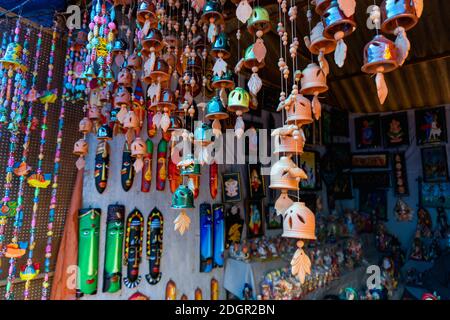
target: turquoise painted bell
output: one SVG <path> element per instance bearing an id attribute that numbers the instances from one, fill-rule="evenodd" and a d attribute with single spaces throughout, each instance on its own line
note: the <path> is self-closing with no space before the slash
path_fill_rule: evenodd
<path id="1" fill-rule="evenodd" d="M 124 54 L 127 49 L 128 49 L 128 45 L 126 41 L 120 38 L 119 38 L 114 41 L 113 49 L 112 47 L 112 52 L 114 55 L 119 54 Z"/>
<path id="2" fill-rule="evenodd" d="M 186 163 L 190 163 L 189 164 L 181 166 L 179 164 L 180 168 L 180 175 L 185 176 L 193 175 L 197 175 L 197 176 L 201 174 L 200 169 L 200 164 L 196 161 L 195 160 L 193 155 L 191 154 L 187 154 L 189 155 L 184 156 L 182 162 Z"/>
<path id="3" fill-rule="evenodd" d="M 218 96 L 214 96 L 207 104 L 205 108 L 205 118 L 209 120 L 220 120 L 227 119 L 229 116 L 221 100 Z"/>
<path id="4" fill-rule="evenodd" d="M 225 32 L 221 32 L 216 38 L 211 48 L 211 53 L 216 57 L 218 57 L 219 53 L 223 53 L 223 59 L 227 59 L 231 56 L 230 50 L 230 46 L 228 37 L 226 33 Z"/>
<path id="5" fill-rule="evenodd" d="M 234 75 L 232 71 L 231 70 L 227 70 L 226 72 L 221 75 L 223 76 L 215 75 L 212 78 L 212 87 L 215 89 L 222 89 L 220 88 L 233 89 L 234 87 Z"/>
<path id="6" fill-rule="evenodd" d="M 177 189 L 172 196 L 172 201 L 171 208 L 174 209 L 190 209 L 195 208 L 194 203 L 194 195 L 192 190 L 186 186 L 184 185 L 180 185 Z"/>
<path id="7" fill-rule="evenodd" d="M 194 131 L 194 143 L 198 143 L 203 145 L 207 145 L 211 143 L 213 134 L 212 133 L 212 129 L 208 124 L 204 123 L 202 123 L 200 127 L 199 125 Z"/>
<path id="8" fill-rule="evenodd" d="M 223 23 L 222 7 L 219 1 L 217 0 L 209 0 L 211 1 L 207 1 L 203 7 L 202 15 L 201 17 L 202 21 L 209 23 L 213 20 L 213 22 L 221 24 L 222 23 Z"/>
<path id="9" fill-rule="evenodd" d="M 100 140 L 111 140 L 113 137 L 113 133 L 111 128 L 108 124 L 104 124 L 98 129 L 97 134 L 97 139 Z"/>

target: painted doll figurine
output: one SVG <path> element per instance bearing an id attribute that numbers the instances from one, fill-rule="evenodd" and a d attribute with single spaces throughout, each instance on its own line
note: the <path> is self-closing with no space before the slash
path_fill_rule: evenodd
<path id="1" fill-rule="evenodd" d="M 133 184 L 135 172 L 133 165 L 133 159 L 131 155 L 131 153 L 130 144 L 126 141 L 125 141 L 123 149 L 122 163 L 121 176 L 122 187 L 124 191 L 129 191 Z"/>
<path id="2" fill-rule="evenodd" d="M 174 281 L 170 279 L 166 285 L 165 300 L 176 300 L 176 293 L 177 295 L 176 285 Z"/>
<path id="3" fill-rule="evenodd" d="M 141 192 L 150 192 L 151 183 L 152 179 L 152 171 L 153 155 L 153 151 L 154 147 L 153 142 L 149 139 L 146 140 L 147 149 L 147 153 L 144 157 L 144 164 L 142 174 L 141 188 Z"/>
<path id="4" fill-rule="evenodd" d="M 132 212 L 128 215 L 126 223 L 125 246 L 125 254 L 124 259 L 127 266 L 127 277 L 123 279 L 125 286 L 129 288 L 133 288 L 137 286 L 140 282 L 141 278 L 139 275 L 139 265 L 141 261 L 142 253 L 142 247 L 144 227 L 144 218 L 142 214 L 139 210 L 135 208 Z"/>
<path id="5" fill-rule="evenodd" d="M 79 272 L 77 290 L 77 296 L 80 297 L 84 294 L 91 295 L 97 293 L 98 273 L 99 241 L 100 218 L 101 214 L 101 209 L 83 209 L 79 211 L 79 235 L 78 262 Z"/>
<path id="6" fill-rule="evenodd" d="M 210 288 L 211 300 L 219 300 L 219 283 L 217 279 L 213 278 L 212 277 L 210 284 Z"/>
<path id="7" fill-rule="evenodd" d="M 121 205 L 109 205 L 108 210 L 106 224 L 105 256 L 103 280 L 103 292 L 115 293 L 121 289 L 122 273 L 122 266 L 121 261 L 122 261 L 124 230 L 125 206 Z"/>
<path id="8" fill-rule="evenodd" d="M 162 245 L 163 237 L 163 229 L 164 221 L 162 213 L 155 207 L 150 214 L 148 218 L 147 227 L 147 257 L 149 261 L 149 274 L 146 275 L 146 279 L 149 284 L 154 285 L 160 281 L 161 277 L 160 267 L 162 251 L 163 247 Z"/>
<path id="9" fill-rule="evenodd" d="M 106 188 L 108 179 L 109 161 L 109 144 L 105 141 L 100 141 L 98 144 L 95 159 L 95 172 L 94 170 L 95 184 L 96 188 L 99 193 L 102 194 Z"/>
<path id="10" fill-rule="evenodd" d="M 214 267 L 224 267 L 224 260 L 225 238 L 225 230 L 224 211 L 223 205 L 219 204 L 213 204 L 213 220 L 214 232 L 213 230 L 214 238 L 214 248 L 213 263 Z"/>

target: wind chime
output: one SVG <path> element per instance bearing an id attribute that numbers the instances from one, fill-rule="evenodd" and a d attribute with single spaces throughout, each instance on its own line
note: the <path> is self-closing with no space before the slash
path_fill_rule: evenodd
<path id="1" fill-rule="evenodd" d="M 321 16 L 324 29 L 323 32 L 323 36 L 328 39 L 335 40 L 336 42 L 336 48 L 334 56 L 335 61 L 339 68 L 343 66 L 346 58 L 347 46 L 344 41 L 344 38 L 348 36 L 354 32 L 356 28 L 356 24 L 354 20 L 354 16 L 356 5 L 356 0 L 312 0 L 313 4 L 315 4 L 315 12 Z"/>
<path id="2" fill-rule="evenodd" d="M 59 116 L 55 155 L 54 162 L 52 187 L 47 229 L 47 239 L 45 252 L 44 269 L 44 279 L 42 285 L 42 289 L 41 300 L 47 300 L 49 294 L 48 289 L 50 285 L 49 280 L 50 267 L 52 255 L 53 243 L 53 225 L 55 218 L 56 209 L 58 202 L 57 196 L 58 190 L 58 181 L 60 170 L 61 154 L 62 150 L 64 122 L 65 114 L 66 102 L 68 99 L 68 91 L 64 86 L 61 98 L 61 104 Z M 71 70 L 74 59 L 74 49 L 72 45 L 72 29 L 69 29 L 66 54 L 65 58 L 64 79 L 64 83 L 69 83 L 71 79 L 69 71 Z M 27 265 L 24 270 L 24 274 L 31 268 L 30 264 Z"/>
<path id="3" fill-rule="evenodd" d="M 416 25 L 423 11 L 423 1 L 407 1 L 403 0 L 393 1 L 382 1 L 381 8 L 376 5 L 376 0 L 371 7 L 369 19 L 370 25 L 374 27 L 376 31 L 376 36 L 364 47 L 364 64 L 361 70 L 366 73 L 374 75 L 377 89 L 377 93 L 380 103 L 383 104 L 387 98 L 388 90 L 384 74 L 392 71 L 396 69 L 404 63 L 408 55 L 410 48 L 410 43 L 405 32 Z M 394 34 L 397 36 L 395 43 L 378 33 L 380 28 L 384 33 Z"/>
<path id="4" fill-rule="evenodd" d="M 37 224 L 37 220 L 40 198 L 40 190 L 48 187 L 50 183 L 50 176 L 46 174 L 43 174 L 43 163 L 45 155 L 44 153 L 48 128 L 48 117 L 50 106 L 54 104 L 57 98 L 57 94 L 51 89 L 53 78 L 54 61 L 56 46 L 56 40 L 58 34 L 56 24 L 53 29 L 50 53 L 46 90 L 39 99 L 42 104 L 44 104 L 43 115 L 41 130 L 41 137 L 38 161 L 36 172 L 28 178 L 28 183 L 30 186 L 35 188 L 33 202 L 33 207 L 31 219 L 28 257 L 25 269 L 28 268 L 31 274 L 33 274 L 31 269 L 35 269 L 38 265 L 33 262 Z M 26 278 L 24 293 L 24 299 L 28 301 L 30 292 L 29 291 L 30 283 L 33 277 L 31 276 Z"/>
<path id="5" fill-rule="evenodd" d="M 33 105 L 37 99 L 36 85 L 38 72 L 38 66 L 40 55 L 42 40 L 42 27 L 38 34 L 31 87 L 26 95 L 25 100 L 28 104 L 27 122 L 24 139 L 21 163 L 18 166 L 14 171 L 15 174 L 19 176 L 19 184 L 17 198 L 17 205 L 16 209 L 11 243 L 7 247 L 14 248 L 19 248 L 19 236 L 23 223 L 23 209 L 24 193 L 26 181 L 26 177 L 30 170 L 28 163 L 27 165 L 32 130 L 34 125 L 33 110 Z M 16 260 L 21 256 L 11 256 L 9 262 L 9 266 L 5 297 L 8 301 L 14 299 L 13 292 L 14 283 L 16 276 Z M 31 30 L 28 28 L 26 35 L 24 46 L 24 50 L 27 46 L 26 43 L 28 43 Z M 26 277 L 26 270 L 21 270 L 20 274 L 21 278 Z M 27 56 L 24 51 L 24 63 Z M 23 250 L 20 254 L 25 253 Z M 26 244 L 22 246 L 26 248 Z"/>
<path id="6" fill-rule="evenodd" d="M 298 158 L 303 152 L 305 138 L 301 127 L 314 121 L 312 117 L 313 110 L 310 101 L 303 96 L 304 89 L 310 88 L 314 85 L 323 85 L 324 81 L 318 81 L 317 74 L 323 72 L 318 66 L 314 76 L 308 69 L 313 69 L 310 64 L 303 73 L 295 70 L 297 63 L 296 49 L 299 44 L 296 35 L 295 21 L 297 17 L 297 12 L 294 2 L 291 1 L 289 11 L 287 1 L 279 1 L 279 12 L 278 33 L 280 37 L 280 58 L 279 62 L 281 87 L 280 102 L 278 109 L 282 113 L 283 127 L 274 130 L 272 134 L 276 139 L 274 153 L 281 155 L 280 159 L 272 166 L 270 176 L 271 183 L 269 188 L 282 191 L 275 205 L 277 212 L 283 216 L 283 236 L 300 239 L 297 243 L 298 248 L 291 262 L 292 274 L 298 277 L 302 284 L 305 280 L 305 276 L 311 272 L 311 262 L 303 250 L 303 239 L 315 239 L 315 221 L 314 214 L 307 208 L 303 202 L 295 202 L 289 198 L 288 191 L 297 191 L 297 198 L 300 198 L 299 189 L 300 181 L 308 178 L 305 172 L 293 161 L 292 157 Z M 287 89 L 289 76 L 291 73 L 287 64 L 287 55 L 289 51 L 292 61 L 292 91 L 287 99 L 284 90 Z M 292 42 L 288 51 L 288 36 L 286 26 L 286 14 L 288 15 L 291 27 Z M 320 117 L 320 113 L 315 110 L 316 118 Z M 307 14 L 310 16 L 310 9 Z M 299 84 L 302 85 L 299 91 Z"/>
<path id="7" fill-rule="evenodd" d="M 18 19 L 14 31 L 14 40 L 9 43 L 3 56 L 0 62 L 7 73 L 7 83 L 5 87 L 5 96 L 2 96 L 2 113 L 5 114 L 9 108 L 10 110 L 8 123 L 6 117 L 2 119 L 2 124 L 8 124 L 7 128 L 10 134 L 9 144 L 8 161 L 6 167 L 6 171 L 4 189 L 4 194 L 0 214 L 0 258 L 4 256 L 10 258 L 22 256 L 25 252 L 26 243 L 15 243 L 8 245 L 4 249 L 5 231 L 8 217 L 15 217 L 18 203 L 11 200 L 11 190 L 13 185 L 15 160 L 15 154 L 19 140 L 19 134 L 23 119 L 24 103 L 23 95 L 26 84 L 25 75 L 27 68 L 26 64 L 28 57 L 28 49 L 29 33 L 24 43 L 25 48 L 19 43 L 21 30 L 20 19 Z"/>

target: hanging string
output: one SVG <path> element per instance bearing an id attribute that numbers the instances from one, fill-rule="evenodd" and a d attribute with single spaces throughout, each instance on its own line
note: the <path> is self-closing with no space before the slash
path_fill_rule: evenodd
<path id="1" fill-rule="evenodd" d="M 32 267 L 33 263 L 33 257 L 35 245 L 36 228 L 39 203 L 40 187 L 36 185 L 34 193 L 33 206 L 31 219 L 29 247 L 27 267 Z M 39 151 L 38 164 L 36 175 L 37 179 L 43 179 L 43 171 L 44 149 L 46 142 L 46 136 L 48 125 L 49 102 L 47 100 L 44 105 L 43 116 L 41 130 L 41 138 Z M 54 56 L 56 47 L 57 29 L 56 22 L 53 30 L 49 61 L 49 65 L 46 89 L 48 94 L 50 93 L 53 76 Z M 24 300 L 29 300 L 29 296 L 30 280 L 28 279 L 25 284 L 24 295 Z"/>
<path id="2" fill-rule="evenodd" d="M 17 198 L 17 205 L 14 218 L 14 226 L 11 243 L 13 245 L 18 245 L 18 238 L 23 222 L 23 207 L 24 191 L 26 179 L 25 171 L 21 176 L 20 174 Z M 29 151 L 31 131 L 33 120 L 33 102 L 28 99 L 29 107 L 28 105 L 27 124 L 25 133 L 21 163 L 27 171 L 27 163 Z M 11 257 L 9 261 L 9 265 L 6 289 L 5 298 L 7 300 L 13 300 L 13 286 L 16 274 L 16 257 Z M 35 62 L 34 67 L 31 90 L 35 88 L 40 50 L 41 44 L 42 26 L 38 36 L 36 48 Z M 25 36 L 23 58 L 24 65 L 28 64 L 29 51 L 28 50 L 31 30 L 28 28 Z M 27 77 L 27 72 L 24 77 Z M 26 80 L 24 79 L 24 85 Z"/>
<path id="3" fill-rule="evenodd" d="M 54 158 L 53 179 L 51 197 L 48 220 L 47 233 L 47 242 L 45 251 L 44 274 L 44 280 L 42 286 L 42 300 L 47 300 L 48 295 L 50 266 L 52 254 L 53 230 L 53 224 L 54 222 L 57 204 L 58 178 L 59 177 L 61 149 L 62 147 L 65 109 L 67 97 L 67 89 L 64 87 L 61 99 L 61 107 L 59 117 L 57 139 L 56 149 Z M 74 55 L 74 49 L 72 45 L 72 29 L 69 29 L 67 44 L 66 57 L 64 74 L 66 79 L 68 79 L 70 70 L 72 70 L 72 66 Z"/>
<path id="4" fill-rule="evenodd" d="M 312 27 L 312 17 L 311 4 L 309 0 L 307 4 L 308 6 L 307 12 L 307 16 L 309 31 L 309 37 L 311 37 Z M 311 50 L 307 50 L 310 52 L 311 63 L 315 62 L 314 61 L 314 57 L 313 54 Z"/>
<path id="5" fill-rule="evenodd" d="M 22 80 L 22 71 L 20 67 L 15 70 L 11 63 L 8 69 L 8 81 L 6 91 L 6 99 L 4 100 L 3 107 L 6 110 L 11 102 L 10 119 L 8 129 L 10 132 L 10 141 L 4 188 L 4 196 L 2 200 L 2 206 L 0 214 L 0 259 L 4 254 L 3 246 L 5 230 L 7 222 L 8 215 L 11 215 L 9 206 L 11 201 L 10 194 L 13 183 L 13 170 L 15 162 L 15 154 L 18 141 L 18 128 L 22 120 L 18 104 L 20 99 Z M 20 17 L 18 18 L 14 32 L 14 43 L 19 44 L 20 26 Z M 0 267 L 1 265 L 1 258 L 0 260 Z"/>

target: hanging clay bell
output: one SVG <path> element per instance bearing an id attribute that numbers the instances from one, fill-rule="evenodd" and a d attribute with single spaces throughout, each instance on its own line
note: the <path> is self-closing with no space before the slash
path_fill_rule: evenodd
<path id="1" fill-rule="evenodd" d="M 133 78 L 131 71 L 126 67 L 122 67 L 118 75 L 117 83 L 119 86 L 123 86 L 127 88 L 132 88 Z"/>
<path id="2" fill-rule="evenodd" d="M 384 0 L 381 4 L 380 8 L 381 10 L 381 30 L 386 33 L 390 34 L 394 34 L 396 29 L 399 27 L 403 27 L 407 31 L 412 28 L 416 25 L 419 19 L 422 9 L 417 10 L 415 4 L 416 0 Z"/>
<path id="3" fill-rule="evenodd" d="M 167 130 L 168 132 L 172 132 L 177 131 L 183 129 L 183 122 L 181 118 L 179 116 L 175 115 L 171 115 L 170 118 L 170 126 Z"/>
<path id="4" fill-rule="evenodd" d="M 330 5 L 331 1 L 332 0 L 312 0 L 311 2 L 315 7 L 315 11 L 319 16 L 323 16 L 322 15 L 328 6 Z"/>
<path id="5" fill-rule="evenodd" d="M 245 68 L 252 70 L 253 67 L 257 67 L 259 69 L 263 68 L 265 65 L 265 64 L 264 60 L 260 62 L 257 59 L 255 55 L 253 50 L 254 46 L 254 44 L 252 44 L 245 50 L 243 63 Z"/>
<path id="6" fill-rule="evenodd" d="M 226 72 L 221 75 L 223 76 L 215 75 L 213 76 L 211 80 L 212 82 L 211 86 L 215 89 L 223 89 L 221 88 L 233 90 L 234 86 L 235 86 L 234 81 L 234 74 L 231 70 L 227 70 Z"/>
<path id="7" fill-rule="evenodd" d="M 207 104 L 205 108 L 205 118 L 209 120 L 223 120 L 228 118 L 229 116 L 219 96 L 214 96 Z"/>
<path id="8" fill-rule="evenodd" d="M 182 77 L 184 78 L 188 78 L 189 82 L 180 86 L 180 93 L 181 97 L 185 96 L 186 92 L 189 92 L 192 98 L 194 98 L 200 94 L 202 89 L 201 80 L 200 76 L 198 73 L 188 69 L 184 72 Z"/>
<path id="9" fill-rule="evenodd" d="M 9 69 L 11 67 L 14 69 L 20 68 L 24 69 L 27 68 L 23 65 L 22 56 L 23 49 L 21 45 L 17 43 L 13 42 L 12 42 L 8 44 L 6 51 L 2 59 L 0 59 L 0 63 L 5 69 Z"/>
<path id="10" fill-rule="evenodd" d="M 356 28 L 356 24 L 354 20 L 353 15 L 347 16 L 345 12 L 340 8 L 339 4 L 339 0 L 331 0 L 331 4 L 327 7 L 322 16 L 322 20 L 324 25 L 324 36 L 328 38 L 337 40 L 335 35 L 339 32 L 343 33 L 343 38 L 353 33 Z M 350 0 L 344 0 L 345 2 Z"/>
<path id="11" fill-rule="evenodd" d="M 97 134 L 97 139 L 100 140 L 112 140 L 113 136 L 113 132 L 111 128 L 108 124 L 104 124 L 98 129 Z"/>
<path id="12" fill-rule="evenodd" d="M 377 35 L 374 39 L 367 44 L 364 49 L 364 64 L 361 69 L 363 72 L 376 75 L 375 79 L 377 88 L 377 93 L 381 104 L 383 104 L 388 94 L 388 89 L 384 78 L 384 74 L 392 71 L 398 68 L 397 49 L 394 43 L 382 35 Z"/>
<path id="13" fill-rule="evenodd" d="M 157 58 L 156 61 L 155 65 L 154 70 L 150 72 L 150 75 L 151 81 L 156 82 L 164 82 L 169 80 L 170 78 L 170 71 L 169 66 L 165 60 L 161 58 Z"/>
<path id="14" fill-rule="evenodd" d="M 257 31 L 262 31 L 264 35 L 265 34 L 270 31 L 271 27 L 270 16 L 267 10 L 267 9 L 258 6 L 253 8 L 252 14 L 247 22 L 249 34 L 255 35 Z"/>
<path id="15" fill-rule="evenodd" d="M 216 38 L 212 46 L 210 51 L 213 56 L 217 58 L 221 54 L 223 59 L 227 59 L 231 56 L 229 40 L 227 35 L 225 32 L 221 32 Z"/>
<path id="16" fill-rule="evenodd" d="M 190 57 L 187 62 L 187 68 L 194 71 L 195 72 L 200 72 L 201 74 L 203 67 L 201 58 L 197 54 L 193 57 Z"/>
<path id="17" fill-rule="evenodd" d="M 140 124 L 140 122 L 139 118 L 134 111 L 128 111 L 128 113 L 127 114 L 123 120 L 123 124 L 124 128 L 130 129 L 134 129 L 139 128 Z"/>
<path id="18" fill-rule="evenodd" d="M 77 141 L 74 146 L 73 153 L 74 154 L 78 156 L 85 156 L 88 154 L 89 150 L 89 146 L 87 142 L 83 139 L 81 139 Z"/>
<path id="19" fill-rule="evenodd" d="M 114 41 L 113 47 L 111 52 L 113 56 L 118 55 L 124 55 L 126 50 L 128 49 L 128 45 L 126 41 L 123 39 L 119 38 Z"/>
<path id="20" fill-rule="evenodd" d="M 105 86 L 100 92 L 99 99 L 102 104 L 104 104 L 110 102 L 110 98 L 111 98 L 110 92 L 108 86 Z"/>
<path id="21" fill-rule="evenodd" d="M 281 128 L 277 128 L 272 132 L 271 136 L 275 137 L 275 148 L 274 153 L 277 154 L 281 153 L 296 154 L 302 154 L 305 143 L 305 137 L 302 129 L 295 125 L 286 125 Z"/>
<path id="22" fill-rule="evenodd" d="M 80 121 L 79 126 L 79 132 L 80 132 L 85 135 L 91 132 L 92 132 L 93 124 L 91 120 L 87 117 L 85 117 Z"/>
<path id="23" fill-rule="evenodd" d="M 128 68 L 132 69 L 136 71 L 141 71 L 143 62 L 142 57 L 136 52 L 138 51 L 134 51 L 132 55 L 128 57 Z"/>
<path id="24" fill-rule="evenodd" d="M 302 72 L 301 84 L 301 88 L 300 93 L 304 95 L 315 95 L 319 93 L 327 92 L 328 88 L 326 81 L 326 76 L 322 69 L 315 63 L 310 63 Z"/>
<path id="25" fill-rule="evenodd" d="M 151 28 L 153 29 L 150 29 L 147 35 L 142 41 L 142 44 L 143 48 L 141 52 L 145 55 L 147 56 L 151 51 L 157 52 L 161 51 L 164 47 L 163 35 L 162 34 L 160 30 L 155 28 Z"/>
<path id="26" fill-rule="evenodd" d="M 355 10 L 356 3 L 355 0 L 331 0 L 330 4 L 322 15 L 322 19 L 324 27 L 323 35 L 327 38 L 336 40 L 337 44 L 334 56 L 334 60 L 339 67 L 343 66 L 346 58 L 347 46 L 343 39 L 353 33 L 356 28 L 356 24 L 353 17 Z"/>
<path id="27" fill-rule="evenodd" d="M 269 188 L 273 189 L 286 190 L 299 190 L 299 185 L 300 179 L 307 179 L 306 173 L 294 163 L 290 157 L 283 156 L 271 167 L 270 178 L 271 183 Z"/>
<path id="28" fill-rule="evenodd" d="M 194 131 L 194 143 L 206 146 L 204 145 L 209 145 L 212 141 L 212 127 L 205 123 L 202 123 L 201 125 L 197 127 Z"/>
<path id="29" fill-rule="evenodd" d="M 312 110 L 312 106 L 310 100 L 301 94 L 296 94 L 296 101 L 290 103 L 289 108 L 286 108 L 287 117 L 286 124 L 292 124 L 296 125 L 300 127 L 308 124 L 313 123 Z M 277 110 L 281 112 L 281 109 Z"/>
<path id="30" fill-rule="evenodd" d="M 221 12 L 222 12 L 222 8 L 220 2 L 217 0 L 210 0 L 205 2 L 205 4 L 203 8 L 201 19 L 204 23 L 211 23 L 212 20 L 214 23 L 223 24 L 224 22 L 223 16 Z"/>
<path id="31" fill-rule="evenodd" d="M 313 212 L 308 208 L 306 206 L 304 202 L 296 202 L 286 210 L 283 215 L 283 232 L 282 236 L 290 238 L 303 239 L 316 240 L 315 231 L 315 217 Z"/>
<path id="32" fill-rule="evenodd" d="M 180 185 L 177 189 L 172 196 L 172 200 L 171 207 L 173 209 L 190 209 L 195 208 L 194 203 L 194 195 L 192 190 L 188 187 L 184 185 Z"/>
<path id="33" fill-rule="evenodd" d="M 174 94 L 170 89 L 166 88 L 161 91 L 160 98 L 159 102 L 156 105 L 156 107 L 162 109 L 166 108 L 169 110 L 173 110 L 177 109 L 176 98 Z"/>
<path id="34" fill-rule="evenodd" d="M 137 20 L 140 26 L 143 27 L 147 20 L 149 22 L 152 27 L 156 27 L 158 23 L 158 19 L 156 13 L 156 8 L 154 3 L 150 0 L 140 0 L 137 11 Z"/>
<path id="35" fill-rule="evenodd" d="M 101 117 L 101 112 L 99 107 L 95 106 L 90 106 L 88 110 L 88 116 L 89 120 L 94 121 L 98 121 Z"/>
<path id="36" fill-rule="evenodd" d="M 305 36 L 305 42 L 307 47 L 312 54 L 318 55 L 321 53 L 325 55 L 330 53 L 334 51 L 336 47 L 336 40 L 327 38 L 323 36 L 323 29 L 324 31 L 323 23 L 319 22 L 317 24 L 311 31 L 310 37 Z"/>
<path id="37" fill-rule="evenodd" d="M 250 99 L 250 94 L 244 89 L 240 87 L 238 87 L 231 91 L 228 97 L 228 103 L 227 110 L 234 112 L 241 111 L 239 112 L 245 113 L 249 111 Z"/>
<path id="38" fill-rule="evenodd" d="M 114 96 L 114 105 L 117 107 L 131 107 L 131 95 L 127 88 L 120 86 L 116 91 L 115 95 Z"/>

